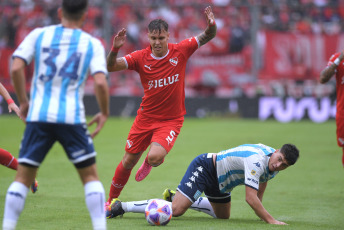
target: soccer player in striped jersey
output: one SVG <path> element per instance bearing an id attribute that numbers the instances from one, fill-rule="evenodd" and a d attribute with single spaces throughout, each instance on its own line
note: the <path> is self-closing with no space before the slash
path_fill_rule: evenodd
<path id="1" fill-rule="evenodd" d="M 189 207 L 194 210 L 203 212 L 215 218 L 224 219 L 229 219 L 231 208 L 231 192 L 237 185 L 245 185 L 246 196 L 246 200 L 259 218 L 270 224 L 285 225 L 286 223 L 277 220 L 272 217 L 262 204 L 263 196 L 269 180 L 275 177 L 278 172 L 283 170 L 294 164 L 297 160 L 299 156 L 299 151 L 293 144 L 285 144 L 279 150 L 262 144 L 246 144 L 237 147 L 222 151 L 218 153 L 211 153 L 201 154 L 192 161 L 187 170 L 178 187 L 176 192 L 166 188 L 163 194 L 165 200 L 172 202 L 172 208 L 173 216 L 177 217 L 183 215 Z M 146 206 L 149 200 L 129 202 L 122 202 L 117 200 L 110 206 L 111 214 L 114 217 L 129 212 L 134 212 L 139 213 L 144 212 Z M 205 197 L 200 197 L 204 191 Z"/>
<path id="2" fill-rule="evenodd" d="M 336 79 L 336 117 L 336 125 L 337 145 L 342 148 L 342 165 L 344 168 L 344 76 L 344 52 L 342 51 L 332 55 L 329 60 L 325 68 L 321 71 L 320 76 L 320 83 L 324 84 L 328 82 L 334 75 Z"/>
<path id="3" fill-rule="evenodd" d="M 84 187 L 86 204 L 92 220 L 93 229 L 106 229 L 106 221 L 104 209 L 105 197 L 104 189 L 98 178 L 95 161 L 96 153 L 94 149 L 92 138 L 97 135 L 105 123 L 109 114 L 109 93 L 106 77 L 107 71 L 106 66 L 105 51 L 100 41 L 80 29 L 86 17 L 88 0 L 62 0 L 62 7 L 58 9 L 59 18 L 61 18 L 61 24 L 38 28 L 29 33 L 13 54 L 13 63 L 11 69 L 11 74 L 19 103 L 21 113 L 26 119 L 26 126 L 21 145 L 18 161 L 18 168 L 15 180 L 9 187 L 6 197 L 3 224 L 3 230 L 15 229 L 19 216 L 23 209 L 29 186 L 34 179 L 38 169 L 50 149 L 57 140 L 62 145 L 70 161 L 75 165 Z M 89 124 L 98 124 L 91 136 L 87 129 L 83 99 L 85 81 L 89 74 L 93 76 L 95 84 L 95 93 L 101 111 L 95 115 Z M 24 67 L 34 59 L 34 69 L 29 102 L 25 89 Z"/>
<path id="4" fill-rule="evenodd" d="M 118 71 L 128 69 L 133 70 L 139 73 L 142 85 L 144 89 L 144 95 L 135 120 L 128 135 L 124 156 L 116 169 L 110 189 L 107 205 L 109 205 L 113 198 L 117 198 L 128 180 L 132 169 L 136 164 L 145 150 L 150 146 L 150 148 L 142 165 L 138 170 L 135 177 L 136 181 L 141 181 L 148 175 L 152 168 L 158 166 L 163 163 L 165 157 L 172 148 L 181 130 L 186 112 L 185 107 L 185 70 L 187 61 L 194 52 L 200 47 L 208 42 L 215 37 L 217 29 L 214 16 L 211 7 L 207 7 L 204 12 L 207 24 L 206 30 L 197 36 L 186 39 L 177 44 L 168 43 L 169 36 L 168 25 L 163 19 L 156 19 L 150 22 L 148 26 L 148 37 L 150 44 L 147 48 L 133 52 L 123 57 L 117 58 L 118 51 L 123 45 L 125 41 L 126 33 L 125 29 L 120 30 L 114 38 L 112 50 L 109 53 L 107 59 L 107 67 L 109 72 Z"/>

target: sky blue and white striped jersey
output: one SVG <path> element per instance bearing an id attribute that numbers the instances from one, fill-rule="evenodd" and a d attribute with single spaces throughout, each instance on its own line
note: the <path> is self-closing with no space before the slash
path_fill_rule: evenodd
<path id="1" fill-rule="evenodd" d="M 221 192 L 230 192 L 235 187 L 239 185 L 246 185 L 251 187 L 257 190 L 259 189 L 259 184 L 267 181 L 273 178 L 279 171 L 271 172 L 270 174 L 268 167 L 268 162 L 270 158 L 270 154 L 276 151 L 274 148 L 261 144 L 246 144 L 234 148 L 222 151 L 217 154 L 216 165 L 217 174 L 219 183 L 219 188 Z"/>
<path id="2" fill-rule="evenodd" d="M 99 72 L 107 73 L 105 54 L 104 48 L 100 41 L 80 29 L 72 29 L 66 28 L 61 25 L 54 25 L 45 27 L 34 29 L 24 40 L 14 52 L 13 57 L 17 57 L 22 58 L 28 65 L 34 58 L 34 71 L 31 85 L 30 96 L 30 102 L 27 120 L 29 122 L 44 122 L 55 123 L 78 124 L 86 122 L 83 100 L 85 82 L 90 73 L 92 75 Z"/>

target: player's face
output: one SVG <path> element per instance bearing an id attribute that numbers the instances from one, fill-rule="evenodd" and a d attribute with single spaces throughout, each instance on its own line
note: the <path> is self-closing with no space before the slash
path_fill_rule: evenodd
<path id="1" fill-rule="evenodd" d="M 271 156 L 268 164 L 270 172 L 271 171 L 280 171 L 286 169 L 289 165 L 284 156 L 279 150 L 276 150 Z"/>
<path id="2" fill-rule="evenodd" d="M 168 50 L 168 46 L 169 32 L 162 30 L 160 34 L 159 31 L 154 30 L 156 31 L 150 32 L 149 31 L 148 36 L 150 44 L 152 49 L 152 53 L 157 57 L 160 57 L 165 56 Z"/>

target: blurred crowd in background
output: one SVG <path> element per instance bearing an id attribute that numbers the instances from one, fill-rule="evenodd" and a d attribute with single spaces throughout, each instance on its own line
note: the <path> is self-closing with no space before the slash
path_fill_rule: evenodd
<path id="1" fill-rule="evenodd" d="M 317 36 L 340 36 L 344 28 L 344 0 L 192 0 L 113 0 L 109 1 L 95 0 L 90 0 L 88 16 L 83 29 L 101 40 L 107 51 L 111 49 L 112 37 L 121 28 L 127 28 L 127 42 L 120 51 L 120 57 L 137 49 L 142 49 L 149 45 L 147 38 L 147 26 L 152 19 L 162 18 L 168 22 L 170 34 L 170 42 L 178 42 L 189 37 L 198 35 L 205 29 L 206 24 L 202 9 L 211 4 L 215 16 L 218 29 L 217 38 L 196 52 L 189 61 L 186 80 L 186 95 L 190 97 L 215 96 L 220 97 L 253 97 L 258 95 L 275 96 L 286 96 L 301 97 L 305 96 L 322 97 L 336 94 L 334 82 L 322 86 L 317 81 L 318 75 L 306 68 L 295 65 L 296 71 L 287 76 L 283 75 L 264 78 L 267 72 L 261 70 L 264 63 L 254 67 L 253 63 L 263 62 L 258 55 L 252 55 L 258 38 L 261 31 L 271 31 L 279 34 Z M 0 54 L 2 58 L 8 58 L 13 51 L 27 34 L 34 28 L 59 23 L 57 9 L 60 4 L 61 0 L 0 0 Z M 123 71 L 109 74 L 109 81 L 112 95 L 125 96 L 141 96 L 143 92 L 138 74 L 132 71 Z M 7 69 L 10 62 L 3 62 L 0 58 L 1 65 L 0 81 L 13 91 Z M 92 77 L 87 83 L 86 93 L 93 93 Z M 222 62 L 223 66 L 211 68 L 211 62 L 217 63 Z M 322 67 L 325 67 L 327 61 L 330 56 L 326 56 Z M 201 63 L 210 63 L 209 68 Z M 27 77 L 31 79 L 29 68 Z M 258 26 L 254 31 L 251 26 Z"/>

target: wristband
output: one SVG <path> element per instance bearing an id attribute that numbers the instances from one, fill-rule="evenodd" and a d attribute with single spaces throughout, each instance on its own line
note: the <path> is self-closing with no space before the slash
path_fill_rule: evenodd
<path id="1" fill-rule="evenodd" d="M 341 61 L 340 60 L 338 57 L 333 63 L 337 66 L 339 65 Z"/>
<path id="2" fill-rule="evenodd" d="M 119 49 L 119 48 L 112 47 L 111 52 L 116 53 L 118 53 Z"/>
<path id="3" fill-rule="evenodd" d="M 6 100 L 8 105 L 14 103 L 14 100 L 11 98 Z"/>

